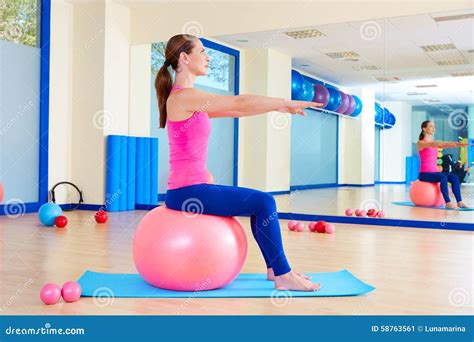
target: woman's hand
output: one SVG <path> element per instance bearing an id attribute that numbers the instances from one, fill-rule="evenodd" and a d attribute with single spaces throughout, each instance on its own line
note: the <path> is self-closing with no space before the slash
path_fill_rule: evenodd
<path id="1" fill-rule="evenodd" d="M 292 114 L 299 114 L 304 116 L 305 114 L 304 110 L 305 108 L 314 107 L 323 107 L 323 103 L 312 102 L 304 101 L 286 100 L 284 106 L 277 109 L 277 111 Z"/>

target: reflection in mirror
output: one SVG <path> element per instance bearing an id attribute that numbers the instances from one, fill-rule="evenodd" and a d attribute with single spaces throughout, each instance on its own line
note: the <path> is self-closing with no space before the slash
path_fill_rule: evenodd
<path id="1" fill-rule="evenodd" d="M 474 28 L 472 19 L 459 13 L 428 13 L 419 15 L 369 21 L 321 25 L 299 29 L 258 32 L 216 37 L 221 41 L 246 49 L 271 49 L 292 57 L 292 98 L 325 102 L 325 110 L 306 110 L 306 117 L 291 117 L 290 192 L 276 195 L 279 212 L 344 216 L 347 210 L 381 211 L 386 219 L 468 223 L 473 221 L 473 212 L 467 209 L 452 211 L 444 210 L 445 202 L 438 208 L 428 208 L 412 203 L 417 194 L 410 194 L 411 183 L 417 181 L 420 170 L 419 144 L 417 144 L 423 121 L 430 120 L 437 128 L 432 140 L 450 142 L 450 144 L 432 143 L 436 150 L 429 162 L 434 171 L 459 180 L 459 187 L 463 202 L 458 203 L 449 185 L 451 198 L 455 206 L 474 206 L 474 180 L 471 174 L 474 152 L 472 146 L 459 145 L 459 142 L 472 143 L 474 138 L 474 115 L 473 36 Z M 360 99 L 362 110 L 356 115 L 348 113 L 344 103 L 344 94 Z M 435 191 L 433 196 L 444 197 L 436 182 L 427 185 Z"/>

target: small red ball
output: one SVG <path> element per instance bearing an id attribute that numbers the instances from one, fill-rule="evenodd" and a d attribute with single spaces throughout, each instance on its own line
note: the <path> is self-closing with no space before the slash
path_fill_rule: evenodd
<path id="1" fill-rule="evenodd" d="M 367 216 L 371 217 L 375 217 L 377 215 L 377 211 L 374 209 L 369 209 L 367 212 Z"/>
<path id="2" fill-rule="evenodd" d="M 56 216 L 55 223 L 54 221 L 56 227 L 59 228 L 63 228 L 67 226 L 68 220 L 66 216 L 58 216 L 57 218 Z"/>
<path id="3" fill-rule="evenodd" d="M 95 213 L 95 219 L 97 223 L 105 223 L 107 221 L 108 217 L 107 213 L 104 211 L 101 210 Z"/>
<path id="4" fill-rule="evenodd" d="M 315 231 L 319 233 L 325 233 L 325 227 L 327 223 L 328 222 L 322 221 L 318 221 L 315 226 Z"/>

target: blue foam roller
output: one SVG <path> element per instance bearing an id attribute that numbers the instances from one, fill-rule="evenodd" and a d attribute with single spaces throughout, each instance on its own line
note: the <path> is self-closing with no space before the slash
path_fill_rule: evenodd
<path id="1" fill-rule="evenodd" d="M 124 136 L 121 136 L 120 143 L 120 153 L 121 157 L 120 162 L 120 188 L 119 203 L 119 207 L 120 211 L 125 211 L 127 208 L 127 167 L 128 160 L 127 155 L 128 150 L 127 147 L 127 141 L 128 137 Z"/>
<path id="2" fill-rule="evenodd" d="M 150 204 L 151 200 L 150 196 L 151 190 L 150 192 L 151 182 L 151 165 L 150 160 L 151 162 L 150 142 L 151 144 L 150 138 L 146 138 L 145 143 L 144 141 L 144 146 L 143 155 L 144 153 L 143 176 L 144 183 L 143 192 L 143 196 L 144 200 L 143 204 Z"/>
<path id="3" fill-rule="evenodd" d="M 105 202 L 107 207 L 107 211 L 119 211 L 119 202 L 116 198 L 116 194 L 118 193 L 120 185 L 120 167 L 121 163 L 120 161 L 121 155 L 120 151 L 121 145 L 121 141 L 120 136 L 114 135 L 109 135 L 107 138 L 107 147 L 106 170 L 106 197 Z"/>
<path id="4" fill-rule="evenodd" d="M 144 151 L 145 142 L 146 138 L 138 137 L 136 144 L 136 203 L 145 204 L 144 199 L 144 181 L 143 177 L 144 171 L 143 169 Z"/>
<path id="5" fill-rule="evenodd" d="M 136 179 L 136 137 L 128 137 L 127 142 L 127 161 L 128 159 L 127 168 L 127 203 L 126 210 L 135 210 L 135 205 L 136 185 L 135 187 Z"/>
<path id="6" fill-rule="evenodd" d="M 150 195 L 151 197 L 150 204 L 158 204 L 158 138 L 151 138 L 150 152 L 151 156 L 151 166 Z"/>

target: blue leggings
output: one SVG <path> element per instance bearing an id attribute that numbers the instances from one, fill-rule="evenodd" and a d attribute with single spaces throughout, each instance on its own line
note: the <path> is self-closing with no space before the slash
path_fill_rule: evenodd
<path id="1" fill-rule="evenodd" d="M 176 210 L 197 212 L 205 214 L 223 216 L 250 216 L 251 228 L 252 233 L 262 253 L 268 268 L 273 268 L 274 274 L 278 276 L 289 272 L 291 269 L 284 253 L 276 204 L 273 196 L 264 192 L 248 188 L 209 184 L 198 184 L 167 191 L 165 203 L 168 208 Z"/>
<path id="2" fill-rule="evenodd" d="M 449 196 L 448 182 L 450 182 L 452 186 L 452 190 L 456 198 L 457 202 L 461 202 L 462 198 L 460 188 L 460 184 L 458 176 L 455 174 L 450 173 L 432 172 L 420 172 L 419 175 L 419 180 L 421 181 L 435 183 L 440 182 L 440 189 L 446 203 L 449 203 L 451 200 Z"/>

